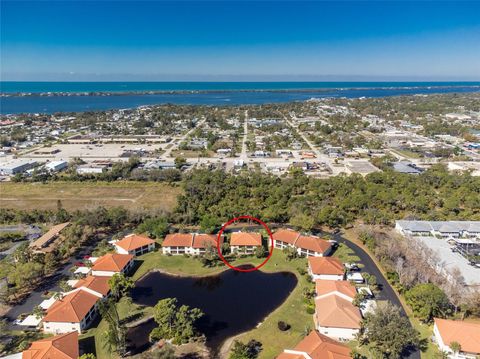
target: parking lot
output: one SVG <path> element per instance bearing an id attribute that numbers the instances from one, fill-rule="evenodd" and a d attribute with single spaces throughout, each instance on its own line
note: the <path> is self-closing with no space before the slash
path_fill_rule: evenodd
<path id="1" fill-rule="evenodd" d="M 421 236 L 417 237 L 411 237 L 420 242 L 439 255 L 441 262 L 439 266 L 443 270 L 450 271 L 457 267 L 464 278 L 465 282 L 468 286 L 476 286 L 480 285 L 480 268 L 470 265 L 468 260 L 458 252 L 452 250 L 453 246 L 444 238 L 437 238 L 433 236 Z"/>

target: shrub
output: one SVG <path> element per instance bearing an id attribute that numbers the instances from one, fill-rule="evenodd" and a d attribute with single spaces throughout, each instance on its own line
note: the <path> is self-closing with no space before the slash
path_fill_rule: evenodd
<path id="1" fill-rule="evenodd" d="M 281 331 L 285 331 L 289 330 L 291 326 L 287 323 L 283 321 L 279 321 L 277 324 L 279 330 Z"/>
<path id="2" fill-rule="evenodd" d="M 306 275 L 307 273 L 307 272 L 304 268 L 298 267 L 300 268 L 297 268 L 298 273 L 301 275 Z"/>
<path id="3" fill-rule="evenodd" d="M 309 314 L 313 314 L 315 313 L 315 309 L 314 307 L 309 305 L 308 307 L 307 305 L 306 312 Z"/>

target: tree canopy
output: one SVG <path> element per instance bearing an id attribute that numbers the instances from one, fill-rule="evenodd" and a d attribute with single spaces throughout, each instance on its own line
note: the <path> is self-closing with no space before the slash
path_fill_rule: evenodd
<path id="1" fill-rule="evenodd" d="M 426 283 L 417 285 L 406 292 L 405 297 L 408 305 L 412 308 L 414 315 L 424 322 L 431 322 L 434 317 L 446 317 L 450 312 L 451 306 L 445 293 L 438 287 L 431 283 Z"/>
<path id="2" fill-rule="evenodd" d="M 173 343 L 186 343 L 191 339 L 199 335 L 199 333 L 195 326 L 195 322 L 205 314 L 199 308 L 191 308 L 186 305 L 179 306 L 176 298 L 167 298 L 159 301 L 154 308 L 154 319 L 158 326 L 159 327 L 154 328 L 150 334 L 150 338 L 154 340 L 162 339 L 173 339 Z"/>
<path id="3" fill-rule="evenodd" d="M 401 315 L 399 308 L 393 305 L 389 302 L 383 303 L 379 301 L 377 309 L 372 313 L 367 313 L 361 324 L 361 330 L 359 336 L 361 344 L 369 346 L 371 352 L 376 354 L 380 358 L 396 359 L 401 357 L 407 349 L 411 349 L 419 344 L 419 334 L 410 324 L 407 317 Z"/>
<path id="4" fill-rule="evenodd" d="M 420 219 L 437 220 L 457 219 L 480 220 L 480 178 L 465 174 L 450 174 L 443 165 L 436 165 L 416 177 L 399 173 L 390 170 L 373 173 L 364 177 L 357 175 L 332 177 L 325 179 L 312 178 L 302 175 L 284 178 L 252 171 L 238 175 L 228 174 L 222 171 L 195 170 L 186 174 L 182 184 L 185 193 L 180 195 L 174 221 L 192 224 L 201 224 L 206 229 L 211 227 L 211 218 L 216 219 L 220 224 L 236 216 L 248 214 L 259 217 L 268 222 L 284 223 L 289 222 L 299 228 L 308 231 L 315 225 L 339 226 L 348 224 L 358 219 L 371 224 L 388 224 L 399 218 L 410 216 Z"/>

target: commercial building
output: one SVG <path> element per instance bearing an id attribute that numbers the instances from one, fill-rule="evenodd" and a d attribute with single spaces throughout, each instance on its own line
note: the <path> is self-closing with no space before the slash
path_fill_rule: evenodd
<path id="1" fill-rule="evenodd" d="M 57 248 L 63 241 L 63 237 L 61 234 L 64 229 L 69 226 L 70 222 L 66 222 L 54 226 L 47 232 L 35 241 L 30 243 L 29 246 L 34 252 L 38 252 L 45 253 L 51 252 Z"/>
<path id="2" fill-rule="evenodd" d="M 402 234 L 416 236 L 437 236 L 447 238 L 452 237 L 456 238 L 460 237 L 475 238 L 480 238 L 480 221 L 421 221 L 397 220 L 396 223 L 395 229 Z"/>
<path id="3" fill-rule="evenodd" d="M 393 167 L 394 171 L 401 173 L 408 174 L 417 175 L 421 173 L 422 173 L 422 169 L 418 168 L 414 163 L 404 161 L 400 161 L 398 162 L 393 163 Z"/>
<path id="4" fill-rule="evenodd" d="M 31 160 L 19 160 L 0 165 L 0 173 L 6 175 L 13 175 L 26 172 L 27 171 L 37 166 L 37 161 Z"/>
<path id="5" fill-rule="evenodd" d="M 45 166 L 45 168 L 51 172 L 58 172 L 63 170 L 67 168 L 68 166 L 68 165 L 67 161 L 51 161 L 53 162 L 48 162 Z"/>
<path id="6" fill-rule="evenodd" d="M 410 238 L 411 245 L 421 248 L 427 248 L 437 256 L 439 260 L 435 260 L 430 263 L 431 267 L 448 280 L 456 279 L 452 275 L 452 273 L 459 271 L 463 279 L 465 285 L 469 287 L 480 287 L 480 263 L 477 258 L 480 254 L 480 221 L 396 221 L 396 230 L 400 233 Z"/>

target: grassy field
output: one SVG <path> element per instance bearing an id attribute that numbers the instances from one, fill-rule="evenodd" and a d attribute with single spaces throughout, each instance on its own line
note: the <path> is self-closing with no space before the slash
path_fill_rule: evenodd
<path id="1" fill-rule="evenodd" d="M 51 182 L 46 184 L 40 183 L 0 183 L 0 191 L 1 195 L 0 208 L 8 208 L 29 210 L 36 209 L 57 209 L 57 200 L 61 200 L 63 208 L 67 210 L 78 210 L 92 208 L 99 206 L 111 207 L 120 206 L 128 209 L 145 208 L 156 208 L 167 211 L 171 211 L 175 207 L 177 195 L 182 191 L 179 187 L 161 183 L 123 182 Z"/>
<path id="2" fill-rule="evenodd" d="M 285 348 L 293 347 L 298 343 L 306 326 L 313 328 L 312 315 L 306 313 L 302 292 L 309 283 L 306 277 L 299 275 L 297 268 L 306 268 L 306 259 L 301 258 L 286 262 L 283 252 L 277 251 L 262 269 L 266 272 L 291 271 L 298 277 L 298 284 L 284 303 L 268 316 L 259 327 L 238 337 L 238 339 L 245 342 L 253 338 L 260 340 L 263 344 L 263 350 L 259 358 L 273 358 Z M 157 251 L 138 257 L 142 262 L 132 278 L 137 280 L 150 271 L 156 269 L 179 275 L 196 275 L 201 276 L 219 273 L 227 269 L 223 264 L 213 268 L 203 267 L 199 260 L 182 256 L 166 256 Z M 102 344 L 102 336 L 107 328 L 106 322 L 102 320 L 97 327 L 89 330 L 83 337 L 85 338 L 94 336 L 97 350 L 97 358 L 102 359 L 114 358 Z M 128 307 L 123 299 L 118 304 L 119 313 L 122 318 L 142 310 L 139 306 Z M 232 263 L 237 266 L 242 264 L 251 263 L 255 265 L 259 264 L 264 259 L 250 258 L 242 258 Z M 291 329 L 282 333 L 276 326 L 280 319 L 291 325 Z M 143 308 L 144 314 L 147 315 L 151 312 L 151 308 Z"/>

